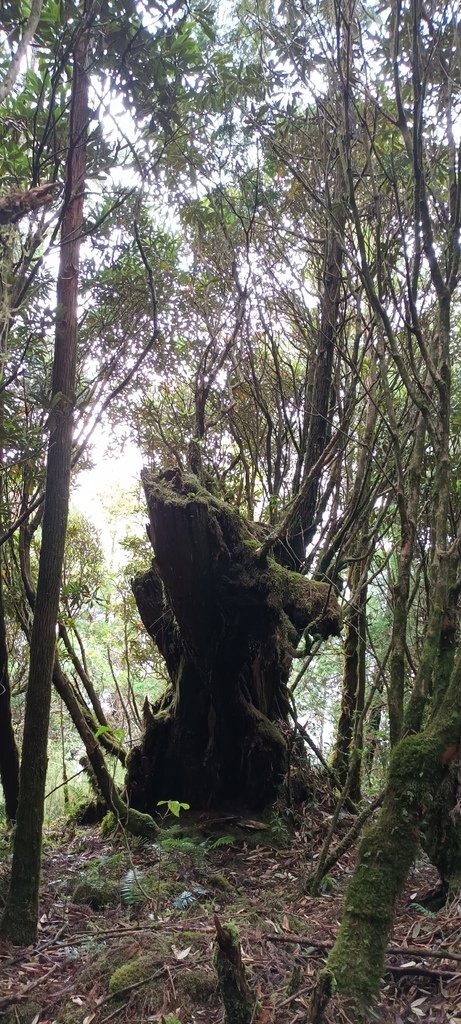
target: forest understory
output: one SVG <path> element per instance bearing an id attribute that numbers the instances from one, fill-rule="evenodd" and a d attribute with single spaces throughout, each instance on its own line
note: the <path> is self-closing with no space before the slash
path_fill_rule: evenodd
<path id="1" fill-rule="evenodd" d="M 140 1022 L 217 1024 L 226 1019 L 213 965 L 213 948 L 216 936 L 215 915 L 223 925 L 230 921 L 238 928 L 246 977 L 255 999 L 254 1024 L 308 1024 L 310 1001 L 318 975 L 338 932 L 345 888 L 354 870 L 356 851 L 351 850 L 325 880 L 324 891 L 317 899 L 304 894 L 304 881 L 318 855 L 333 808 L 326 792 L 319 791 L 315 807 L 306 805 L 294 834 L 289 834 L 283 819 L 275 815 L 268 822 L 232 817 L 197 819 L 192 827 L 186 811 L 179 825 L 163 830 L 158 844 L 132 840 L 120 833 L 104 839 L 98 827 L 80 828 L 67 824 L 49 829 L 45 840 L 39 940 L 36 946 L 20 950 L 3 941 L 0 945 L 0 1015 L 5 1024 L 94 1024 Z M 437 910 L 437 874 L 423 856 L 416 861 L 399 904 L 388 951 L 379 1002 L 371 1009 L 369 1020 L 395 1024 L 418 1021 L 452 1024 L 461 1020 L 461 901 L 459 896 Z M 355 1024 L 331 1003 L 324 1019 L 331 1024 Z M 0 901 L 7 884 L 7 866 L 3 861 L 0 878 Z M 339 829 L 346 833 L 352 819 L 345 813 Z"/>

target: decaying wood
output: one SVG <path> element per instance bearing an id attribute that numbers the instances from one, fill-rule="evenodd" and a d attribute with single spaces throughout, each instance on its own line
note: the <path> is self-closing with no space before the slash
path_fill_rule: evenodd
<path id="1" fill-rule="evenodd" d="M 165 662 L 171 685 L 158 708 L 144 707 L 145 731 L 141 746 L 134 749 L 129 759 L 127 785 L 131 805 L 149 813 L 172 792 L 196 810 L 248 808 L 250 814 L 274 801 L 287 774 L 290 703 L 288 684 L 293 655 L 305 631 L 324 639 L 341 631 L 340 613 L 333 587 L 288 570 L 268 556 L 262 564 L 257 545 L 245 520 L 226 502 L 201 485 L 196 477 L 171 468 L 158 476 L 146 471 L 143 477 L 150 522 L 147 530 L 155 553 L 151 568 L 133 579 L 133 591 L 142 620 Z"/>
<path id="2" fill-rule="evenodd" d="M 249 987 L 242 959 L 241 948 L 237 929 L 232 925 L 228 924 L 223 926 L 218 917 L 214 914 L 214 922 L 216 930 L 216 937 L 214 949 L 214 964 L 218 980 L 219 987 L 226 1013 L 224 1024 L 251 1024 L 254 1019 L 257 1000 Z"/>

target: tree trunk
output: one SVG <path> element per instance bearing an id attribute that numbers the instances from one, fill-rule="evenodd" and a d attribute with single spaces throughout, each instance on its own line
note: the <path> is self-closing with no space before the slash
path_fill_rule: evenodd
<path id="1" fill-rule="evenodd" d="M 114 814 L 118 822 L 129 832 L 133 835 L 153 839 L 157 834 L 157 828 L 151 817 L 130 808 L 120 795 L 113 779 L 107 768 L 102 751 L 97 738 L 85 718 L 78 700 L 65 674 L 62 670 L 56 655 L 53 671 L 53 682 L 57 691 L 66 705 L 74 725 L 83 741 L 98 789 L 107 806 Z"/>
<path id="2" fill-rule="evenodd" d="M 363 739 L 363 729 L 362 716 L 364 707 L 365 687 L 365 651 L 366 605 L 367 588 L 363 583 L 362 577 L 365 562 L 357 559 L 350 568 L 349 577 L 349 585 L 352 595 L 351 606 L 347 624 L 344 651 L 344 663 L 340 712 L 334 749 L 332 759 L 332 767 L 341 786 L 344 786 L 349 773 L 350 760 L 353 749 L 361 750 Z M 353 774 L 350 779 L 350 798 L 358 802 L 360 798 L 360 772 L 361 758 L 359 754 L 356 758 Z"/>
<path id="3" fill-rule="evenodd" d="M 80 238 L 83 220 L 83 199 L 86 164 L 86 137 L 88 121 L 88 81 L 85 68 L 87 45 L 86 34 L 78 35 L 74 53 L 65 206 L 61 234 L 60 262 L 57 286 L 57 312 L 45 499 L 37 590 L 30 649 L 29 679 L 26 700 L 19 800 L 10 886 L 0 930 L 2 936 L 20 944 L 34 943 L 37 933 L 39 888 L 51 686 L 56 640 L 56 627 L 67 522 L 71 463 L 77 339 L 77 302 Z"/>
<path id="4" fill-rule="evenodd" d="M 11 714 L 10 685 L 8 666 L 8 652 L 6 638 L 3 598 L 3 586 L 0 574 L 0 776 L 4 795 L 6 815 L 10 821 L 14 821 L 16 817 L 19 791 L 19 754 L 15 739 Z"/>
<path id="5" fill-rule="evenodd" d="M 273 801 L 287 768 L 287 722 L 289 706 L 286 687 L 295 646 L 305 629 L 326 637 L 339 633 L 339 608 L 329 586 L 313 582 L 285 569 L 269 558 L 262 563 L 258 556 L 258 542 L 252 539 L 239 515 L 200 486 L 194 476 L 182 476 L 179 470 L 169 470 L 157 478 L 146 472 L 143 476 L 150 517 L 149 535 L 156 555 L 151 569 L 133 580 L 133 590 L 143 622 L 164 657 L 172 684 L 157 715 L 145 708 L 146 726 L 142 744 L 129 757 L 127 785 L 131 805 L 145 811 L 154 811 L 157 800 L 173 798 L 187 801 L 194 809 L 229 806 L 261 807 Z"/>
<path id="6" fill-rule="evenodd" d="M 341 282 L 344 253 L 343 237 L 347 215 L 346 196 L 346 186 L 341 161 L 337 161 L 332 193 L 329 197 L 326 230 L 324 266 L 322 277 L 317 348 L 314 357 L 315 365 L 311 379 L 311 387 L 308 401 L 310 412 L 303 468 L 300 479 L 295 481 L 295 493 L 299 489 L 325 448 L 331 433 L 331 404 L 333 361 L 336 346 L 341 297 Z M 320 486 L 321 476 L 320 471 L 306 491 L 297 519 L 291 523 L 286 539 L 285 564 L 297 570 L 301 567 L 306 555 L 306 549 L 315 531 L 315 515 Z"/>
<path id="7" fill-rule="evenodd" d="M 449 761 L 458 754 L 461 731 L 461 655 L 459 655 L 446 695 L 433 721 L 422 734 L 404 738 L 395 748 L 392 755 L 384 803 L 378 821 L 365 832 L 360 848 L 358 865 L 347 892 L 344 913 L 337 939 L 321 976 L 320 989 L 323 998 L 315 1001 L 324 1004 L 325 987 L 339 1001 L 358 1024 L 365 1019 L 367 1008 L 377 992 L 383 968 L 384 956 L 396 903 L 418 849 L 426 809 L 436 804 Z M 313 1024 L 323 1018 L 312 1016 Z"/>
<path id="8" fill-rule="evenodd" d="M 213 959 L 214 965 L 218 979 L 219 988 L 225 1008 L 224 1024 L 251 1024 L 255 1019 L 257 1004 L 257 999 L 250 989 L 247 979 L 242 957 L 239 936 L 235 925 L 228 923 L 223 927 L 216 915 L 214 919 L 216 931 Z"/>

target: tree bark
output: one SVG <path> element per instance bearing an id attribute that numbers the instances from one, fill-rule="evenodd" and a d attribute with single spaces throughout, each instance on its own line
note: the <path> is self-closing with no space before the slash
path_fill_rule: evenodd
<path id="1" fill-rule="evenodd" d="M 295 646 L 305 629 L 326 637 L 340 632 L 339 608 L 330 587 L 323 583 L 312 583 L 269 559 L 261 564 L 258 547 L 238 514 L 199 485 L 196 478 L 171 469 L 157 478 L 146 472 L 143 477 L 150 517 L 149 534 L 156 556 L 151 569 L 133 580 L 133 591 L 144 623 L 164 658 L 172 685 L 156 715 L 146 708 L 146 728 L 141 746 L 133 751 L 129 759 L 127 783 L 131 805 L 152 812 L 158 800 L 172 797 L 189 802 L 194 809 L 235 805 L 257 808 L 273 801 L 287 768 L 288 678 Z"/>
<path id="2" fill-rule="evenodd" d="M 9 67 L 0 84 L 0 104 L 4 102 L 13 89 L 21 69 L 27 50 L 33 39 L 39 22 L 43 4 L 43 0 L 32 0 L 28 20 L 16 51 L 12 59 Z"/>
<path id="3" fill-rule="evenodd" d="M 62 670 L 56 655 L 53 671 L 53 682 L 57 691 L 66 705 L 74 725 L 83 741 L 88 757 L 99 791 L 109 810 L 113 812 L 118 822 L 129 832 L 133 835 L 151 839 L 155 837 L 158 831 L 154 822 L 150 816 L 132 809 L 122 798 L 114 781 L 107 768 L 99 742 L 90 726 L 83 715 L 81 707 L 65 674 Z"/>
<path id="4" fill-rule="evenodd" d="M 86 70 L 87 37 L 83 31 L 77 38 L 74 51 L 65 206 L 61 232 L 60 261 L 57 285 L 57 309 L 45 499 L 37 590 L 31 639 L 29 679 L 26 699 L 19 800 L 10 886 L 0 929 L 2 936 L 20 944 L 34 943 L 37 934 L 39 887 L 52 673 L 55 653 L 57 619 L 68 510 L 71 464 L 77 340 L 77 303 L 80 241 L 82 226 L 86 163 L 86 138 L 88 122 L 88 80 Z"/>
<path id="5" fill-rule="evenodd" d="M 358 866 L 347 892 L 344 912 L 339 933 L 321 977 L 320 990 L 338 993 L 336 999 L 344 1003 L 346 1012 L 353 1012 L 357 1024 L 365 1019 L 368 1006 L 378 990 L 383 968 L 385 950 L 397 900 L 418 849 L 426 809 L 436 804 L 448 763 L 458 754 L 461 731 L 461 653 L 459 653 L 443 702 L 430 725 L 421 734 L 404 738 L 394 749 L 391 760 L 385 798 L 379 820 L 367 830 L 360 845 Z M 323 1018 L 312 1016 L 314 1024 Z"/>
<path id="6" fill-rule="evenodd" d="M 223 926 L 215 914 L 216 937 L 214 947 L 213 961 L 218 979 L 219 988 L 225 1008 L 224 1024 L 252 1024 L 255 1018 L 257 999 L 249 987 L 242 958 L 239 936 L 235 925 L 229 923 Z"/>
<path id="7" fill-rule="evenodd" d="M 11 712 L 11 699 L 5 624 L 3 598 L 3 586 L 0 574 L 0 776 L 4 795 L 6 815 L 10 821 L 15 821 L 16 817 L 19 791 L 19 754 L 14 734 Z"/>

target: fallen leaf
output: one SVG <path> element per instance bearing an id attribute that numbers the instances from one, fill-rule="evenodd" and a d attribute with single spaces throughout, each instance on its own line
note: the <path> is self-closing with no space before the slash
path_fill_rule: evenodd
<path id="1" fill-rule="evenodd" d="M 172 950 L 174 955 L 177 960 L 182 961 L 188 956 L 190 952 L 192 947 L 190 946 L 180 951 L 176 946 L 172 945 Z"/>

